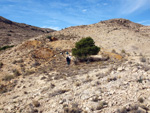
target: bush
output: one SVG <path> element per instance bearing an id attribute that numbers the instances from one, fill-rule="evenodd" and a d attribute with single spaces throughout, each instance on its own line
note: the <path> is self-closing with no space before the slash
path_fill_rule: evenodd
<path id="1" fill-rule="evenodd" d="M 0 94 L 7 92 L 7 90 L 6 85 L 0 84 Z"/>
<path id="2" fill-rule="evenodd" d="M 50 40 L 48 41 L 56 41 L 58 39 L 52 36 L 47 36 L 46 38 Z"/>
<path id="3" fill-rule="evenodd" d="M 100 50 L 100 48 L 96 46 L 95 47 L 95 42 L 94 41 L 91 37 L 87 37 L 82 39 L 78 42 L 76 42 L 75 46 L 76 47 L 72 49 L 72 55 L 79 59 L 85 59 L 89 56 L 92 55 L 96 55 Z"/>
<path id="4" fill-rule="evenodd" d="M 0 63 L 0 68 L 4 67 L 3 66 L 3 63 L 1 61 Z"/>
<path id="5" fill-rule="evenodd" d="M 124 54 L 127 52 L 123 49 L 122 51 L 121 49 L 121 53 Z"/>
<path id="6" fill-rule="evenodd" d="M 142 62 L 146 62 L 146 58 L 143 56 L 141 56 L 140 61 Z"/>
<path id="7" fill-rule="evenodd" d="M 145 100 L 141 97 L 137 99 L 139 100 L 138 101 L 141 103 L 145 102 L 143 101 Z"/>
<path id="8" fill-rule="evenodd" d="M 20 76 L 21 74 L 16 68 L 14 71 L 13 69 L 14 76 Z"/>
<path id="9" fill-rule="evenodd" d="M 5 50 L 9 48 L 15 47 L 13 46 L 15 45 L 7 46 L 9 45 L 1 47 L 0 46 L 0 51 Z"/>
<path id="10" fill-rule="evenodd" d="M 101 101 L 97 107 L 96 110 L 100 110 L 104 108 L 105 104 L 106 105 L 108 104 L 104 101 Z"/>
<path id="11" fill-rule="evenodd" d="M 112 53 L 117 53 L 115 49 L 114 50 L 113 48 Z"/>
<path id="12" fill-rule="evenodd" d="M 52 38 L 52 36 L 48 36 L 45 38 L 50 39 Z"/>
<path id="13" fill-rule="evenodd" d="M 12 75 L 5 75 L 7 76 L 3 76 L 5 77 L 1 80 L 6 81 L 11 81 L 9 80 L 14 79 L 14 76 Z"/>
<path id="14" fill-rule="evenodd" d="M 30 75 L 35 73 L 35 71 L 33 70 L 29 70 L 27 71 L 22 75 L 25 76 Z"/>

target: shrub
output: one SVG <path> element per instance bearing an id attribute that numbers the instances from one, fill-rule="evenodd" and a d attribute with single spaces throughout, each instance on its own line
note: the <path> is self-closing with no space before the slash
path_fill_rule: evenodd
<path id="1" fill-rule="evenodd" d="M 0 63 L 0 68 L 4 67 L 3 66 L 3 63 L 1 61 Z"/>
<path id="2" fill-rule="evenodd" d="M 141 56 L 140 61 L 142 62 L 146 62 L 146 58 L 143 56 Z"/>
<path id="3" fill-rule="evenodd" d="M 45 38 L 51 39 L 52 37 L 53 36 L 48 36 Z"/>
<path id="4" fill-rule="evenodd" d="M 150 110 L 149 109 L 146 105 L 133 105 L 128 108 L 124 107 L 122 109 L 118 109 L 117 113 L 148 113 L 146 112 Z M 143 110 L 147 110 L 144 112 L 143 111 Z M 141 108 L 143 109 L 138 109 Z"/>
<path id="5" fill-rule="evenodd" d="M 64 105 L 63 106 L 64 112 L 62 113 L 83 113 L 83 111 L 82 109 L 78 107 L 78 104 L 74 103 L 70 106 L 66 104 Z M 86 111 L 84 111 L 84 113 L 86 113 Z"/>
<path id="6" fill-rule="evenodd" d="M 112 53 L 117 53 L 115 49 L 114 50 L 113 48 Z"/>
<path id="7" fill-rule="evenodd" d="M 111 77 L 113 78 L 107 78 L 108 83 L 109 82 L 112 81 L 116 81 L 118 79 L 115 77 Z"/>
<path id="8" fill-rule="evenodd" d="M 120 51 L 122 52 L 120 53 L 124 53 L 122 54 L 126 53 L 124 49 Z"/>
<path id="9" fill-rule="evenodd" d="M 1 84 L 0 85 L 0 94 L 7 92 L 7 89 L 5 85 Z"/>
<path id="10" fill-rule="evenodd" d="M 138 101 L 141 103 L 145 102 L 143 101 L 145 100 L 141 97 L 137 99 L 139 100 Z"/>
<path id="11" fill-rule="evenodd" d="M 76 42 L 75 46 L 76 47 L 72 49 L 72 55 L 76 57 L 78 59 L 85 59 L 89 56 L 92 55 L 96 55 L 100 50 L 100 48 L 96 46 L 95 47 L 95 43 L 94 40 L 90 37 L 85 37 L 87 38 L 83 38 L 78 42 Z"/>
<path id="12" fill-rule="evenodd" d="M 21 74 L 16 68 L 14 71 L 13 69 L 14 76 L 20 76 Z"/>
<path id="13" fill-rule="evenodd" d="M 7 75 L 1 80 L 8 81 L 9 81 L 15 77 L 12 75 Z"/>
<path id="14" fill-rule="evenodd" d="M 144 80 L 140 77 L 137 81 L 138 83 L 142 83 L 143 81 Z"/>
<path id="15" fill-rule="evenodd" d="M 50 40 L 48 41 L 56 41 L 58 39 L 52 36 L 47 36 L 46 38 Z"/>
<path id="16" fill-rule="evenodd" d="M 104 108 L 105 104 L 106 105 L 108 104 L 104 101 L 101 101 L 97 107 L 96 110 L 100 110 Z"/>
<path id="17" fill-rule="evenodd" d="M 40 105 L 40 103 L 38 101 L 34 100 L 32 102 L 35 107 L 39 107 Z"/>
<path id="18" fill-rule="evenodd" d="M 11 48 L 15 46 L 13 45 L 9 46 L 9 45 L 1 47 L 0 46 L 0 51 L 5 50 L 9 48 Z"/>
<path id="19" fill-rule="evenodd" d="M 26 71 L 23 75 L 25 76 L 30 75 L 35 73 L 35 71 L 33 70 L 30 70 Z"/>

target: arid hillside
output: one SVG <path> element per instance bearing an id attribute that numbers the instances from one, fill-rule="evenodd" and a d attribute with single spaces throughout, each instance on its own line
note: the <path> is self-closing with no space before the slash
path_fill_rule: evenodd
<path id="1" fill-rule="evenodd" d="M 125 19 L 112 19 L 114 20 L 103 21 L 99 23 L 85 26 L 79 26 L 67 28 L 63 30 L 41 35 L 22 42 L 8 49 L 3 50 L 0 54 L 0 113 L 149 113 L 150 111 L 150 71 L 150 56 L 145 56 L 149 54 L 150 27 L 137 24 Z M 89 62 L 79 62 L 74 63 L 75 59 L 72 55 L 71 61 L 71 65 L 68 66 L 66 62 L 66 52 L 71 53 L 71 49 L 75 46 L 75 42 L 82 38 L 82 37 L 91 36 L 95 41 L 96 45 L 101 46 L 101 50 L 96 56 L 92 56 L 93 60 Z M 52 39 L 47 38 L 48 36 Z"/>
<path id="2" fill-rule="evenodd" d="M 17 23 L 10 20 L 4 18 L 0 16 L 0 47 L 7 45 L 15 45 L 26 40 L 37 36 L 40 35 L 48 33 L 55 31 L 51 29 L 40 28 L 33 26 L 21 23 Z"/>
<path id="3" fill-rule="evenodd" d="M 58 37 L 61 39 L 67 39 L 71 40 L 76 41 L 82 38 L 82 37 L 86 37 L 90 36 L 95 40 L 96 44 L 97 45 L 103 47 L 105 50 L 110 51 L 114 50 L 117 52 L 119 52 L 124 51 L 132 55 L 139 55 L 141 52 L 141 54 L 150 55 L 150 51 L 149 47 L 150 43 L 150 26 L 146 26 L 135 23 L 125 19 L 112 19 L 110 20 L 102 21 L 98 23 L 89 25 L 85 25 L 81 26 L 70 27 L 60 31 L 51 33 L 52 36 Z"/>
<path id="4" fill-rule="evenodd" d="M 31 39 L 3 52 L 0 56 L 0 99 L 1 97 L 0 106 L 0 113 L 10 113 L 14 112 L 27 113 L 38 113 L 36 112 L 45 113 L 146 113 L 150 111 L 149 107 L 150 107 L 149 95 L 150 95 L 149 88 L 150 63 L 149 59 L 142 56 L 141 55 L 138 59 L 133 57 L 130 60 L 128 57 L 119 59 L 114 59 L 110 57 L 110 59 L 97 61 L 88 63 L 84 62 L 76 65 L 73 62 L 73 58 L 70 66 L 67 66 L 65 59 L 65 52 L 71 50 L 67 48 L 72 48 L 74 44 L 73 42 L 66 40 L 59 40 L 51 42 L 43 36 L 40 36 L 35 39 Z M 106 57 L 100 54 L 101 58 Z"/>

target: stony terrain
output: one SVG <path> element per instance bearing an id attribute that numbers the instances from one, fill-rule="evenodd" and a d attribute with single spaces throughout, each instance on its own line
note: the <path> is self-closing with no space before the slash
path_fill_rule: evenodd
<path id="1" fill-rule="evenodd" d="M 55 31 L 51 29 L 49 29 L 40 28 L 33 26 L 21 23 L 14 22 L 10 20 L 4 18 L 0 16 L 0 47 L 7 45 L 15 45 L 28 39 L 39 36 L 40 35 L 49 33 Z"/>
<path id="2" fill-rule="evenodd" d="M 130 22 L 129 20 L 115 19 L 117 20 L 110 20 L 101 22 L 93 25 L 72 27 L 49 34 L 48 35 L 52 35 L 59 40 L 54 41 L 50 41 L 46 38 L 47 35 L 42 35 L 23 42 L 11 48 L 4 51 L 0 54 L 0 99 L 0 113 L 150 113 L 150 79 L 150 55 L 144 52 L 149 50 L 149 26 L 144 26 Z M 70 52 L 76 41 L 80 39 L 83 36 L 90 36 L 95 39 L 96 44 L 101 46 L 102 50 L 98 55 L 93 57 L 98 57 L 100 60 L 92 62 L 79 62 L 75 65 L 72 58 L 71 66 L 66 65 L 65 53 L 66 51 Z M 133 41 L 137 44 L 131 43 L 135 46 L 139 47 L 139 43 L 135 37 L 139 35 L 138 39 L 143 42 L 147 46 L 140 46 L 141 48 L 132 51 L 130 46 L 126 45 L 123 50 L 119 45 L 126 43 L 124 40 L 125 37 L 129 37 L 127 41 L 131 41 L 131 36 L 132 34 Z M 109 44 L 105 43 L 108 41 L 106 37 L 102 40 L 98 39 L 107 35 L 107 36 L 119 36 L 123 32 L 126 34 L 122 36 L 119 43 L 116 38 L 109 40 Z M 113 28 L 118 28 L 113 31 L 111 35 L 107 31 Z M 113 46 L 110 44 L 114 43 L 114 39 L 117 44 Z M 101 31 L 102 28 L 106 30 Z M 95 34 L 99 32 L 101 34 Z"/>
<path id="3" fill-rule="evenodd" d="M 78 113 L 82 112 L 95 113 L 122 113 L 126 110 L 134 111 L 141 111 L 142 113 L 146 113 L 149 111 L 150 103 L 149 93 L 150 87 L 149 88 L 150 83 L 149 79 L 150 71 L 150 64 L 148 60 L 145 62 L 138 60 L 122 61 L 115 61 L 111 60 L 103 62 L 97 62 L 86 64 L 86 63 L 75 65 L 67 66 L 65 61 L 63 60 L 60 62 L 55 60 L 56 65 L 48 65 L 44 67 L 37 70 L 37 71 L 27 75 L 16 77 L 10 81 L 11 90 L 1 94 L 0 96 L 1 100 L 0 105 L 0 109 L 2 113 L 10 113 L 14 112 L 31 113 L 35 112 L 52 113 L 60 113 L 67 112 L 67 110 L 74 110 Z"/>

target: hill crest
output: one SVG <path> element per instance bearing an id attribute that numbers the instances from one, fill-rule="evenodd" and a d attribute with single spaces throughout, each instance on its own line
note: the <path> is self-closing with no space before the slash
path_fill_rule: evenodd
<path id="1" fill-rule="evenodd" d="M 0 17 L 0 48 L 1 46 L 10 45 L 16 45 L 28 39 L 39 36 L 40 35 L 49 33 L 55 31 L 55 30 L 45 28 L 41 28 L 29 25 L 22 23 L 20 23 L 14 22 L 5 18 L 1 16 Z"/>
<path id="2" fill-rule="evenodd" d="M 150 43 L 148 40 L 150 40 L 150 26 L 145 26 L 131 21 L 126 19 L 109 19 L 111 20 L 102 21 L 98 23 L 87 25 L 75 26 L 64 29 L 63 30 L 51 33 L 49 34 L 51 35 L 58 38 L 59 39 L 72 40 L 75 42 L 79 40 L 84 37 L 89 37 L 89 36 L 93 38 L 97 46 L 103 47 L 104 48 L 108 51 L 117 50 L 115 51 L 120 52 L 123 50 L 127 51 L 131 54 L 135 54 L 135 53 L 139 54 L 141 53 L 146 54 L 150 53 L 149 49 L 147 48 Z"/>
<path id="3" fill-rule="evenodd" d="M 115 18 L 117 19 L 112 19 L 99 22 L 100 23 L 104 23 L 110 25 L 117 25 L 126 27 L 130 28 L 134 28 L 135 29 L 136 28 L 143 27 L 143 25 L 136 23 L 133 22 L 127 19 L 119 18 Z"/>

